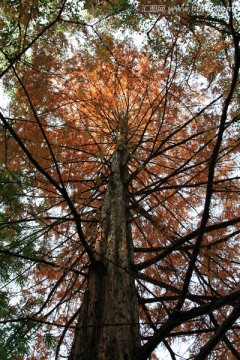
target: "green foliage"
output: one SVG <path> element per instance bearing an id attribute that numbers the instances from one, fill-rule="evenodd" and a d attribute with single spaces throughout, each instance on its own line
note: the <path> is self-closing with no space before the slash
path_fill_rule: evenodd
<path id="1" fill-rule="evenodd" d="M 0 204 L 1 208 L 0 213 L 0 219 L 1 223 L 0 228 L 1 241 L 0 246 L 1 248 L 1 244 L 6 242 L 10 244 L 12 249 L 16 248 L 18 246 L 19 238 L 22 228 L 20 224 L 15 220 L 24 212 L 23 205 L 21 198 L 23 188 L 27 186 L 27 181 L 23 177 L 22 171 L 14 170 L 16 171 L 3 168 L 0 171 Z M 14 216 L 15 221 L 14 223 L 10 223 Z"/>
<path id="2" fill-rule="evenodd" d="M 27 329 L 23 322 L 10 323 L 1 324 L 0 329 L 0 360 L 6 360 L 17 359 L 21 356 L 23 356 L 27 354 L 29 347 L 29 338 L 25 333 Z M 11 305 L 10 296 L 6 292 L 0 291 L 0 316 L 1 320 L 11 317 L 12 319 L 16 319 L 24 316 L 19 310 L 17 306 Z"/>
<path id="3" fill-rule="evenodd" d="M 14 360 L 18 359 L 22 356 L 27 355 L 27 354 L 29 350 L 29 338 L 25 336 L 24 335 L 22 331 L 22 327 L 18 325 L 10 324 L 12 325 L 5 326 L 0 328 L 0 358 L 3 360 Z"/>
<path id="4" fill-rule="evenodd" d="M 54 349 L 56 344 L 56 338 L 50 333 L 46 333 L 44 336 L 44 341 L 46 344 L 50 349 Z"/>
<path id="5" fill-rule="evenodd" d="M 8 314 L 8 304 L 9 306 L 8 298 L 6 292 L 1 291 L 0 294 L 0 316 L 1 318 Z"/>
<path id="6" fill-rule="evenodd" d="M 45 27 L 56 18 L 61 4 L 58 0 L 44 1 L 46 0 L 31 0 L 27 1 L 11 0 L 1 0 L 0 15 L 0 45 L 1 49 L 0 58 L 0 70 L 5 68 L 11 60 L 21 52 L 43 29 Z"/>
<path id="7" fill-rule="evenodd" d="M 21 174 L 16 171 L 11 171 L 8 169 L 0 169 L 0 201 L 1 207 L 10 207 L 12 212 L 19 212 L 21 205 L 19 201 L 19 196 L 21 189 L 20 175 Z"/>
<path id="8" fill-rule="evenodd" d="M 21 196 L 24 187 L 27 186 L 27 181 L 23 179 L 23 174 L 18 170 L 10 170 L 5 168 L 1 168 L 0 175 L 0 204 L 1 208 L 0 215 L 0 261 L 1 265 L 0 278 L 0 285 L 5 287 L 6 291 L 0 291 L 0 316 L 1 320 L 10 317 L 14 319 L 24 316 L 24 314 L 20 313 L 17 306 L 11 304 L 12 293 L 11 290 L 13 285 L 15 290 L 20 289 L 24 284 L 26 279 L 21 273 L 24 269 L 26 265 L 23 260 L 3 251 L 7 247 L 10 252 L 18 251 L 22 246 L 21 241 L 21 237 L 24 232 L 23 225 L 17 222 L 12 222 L 13 217 L 16 220 L 24 211 Z M 17 323 L 10 323 L 8 324 L 1 324 L 0 329 L 0 359 L 16 359 L 26 354 L 28 349 L 28 339 L 25 335 L 22 326 Z M 33 249 L 33 245 L 31 243 L 24 248 L 22 253 L 30 254 Z"/>

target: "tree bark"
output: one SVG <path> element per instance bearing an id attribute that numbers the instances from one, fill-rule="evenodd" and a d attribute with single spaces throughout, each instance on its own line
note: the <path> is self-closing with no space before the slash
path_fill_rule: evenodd
<path id="1" fill-rule="evenodd" d="M 133 246 L 129 221 L 129 211 L 128 207 L 129 199 L 127 180 L 128 176 L 126 162 L 128 154 L 125 144 L 119 143 L 113 156 L 110 178 L 106 194 L 103 210 L 101 234 L 97 240 L 95 248 L 96 253 L 99 260 L 99 266 L 90 269 L 88 287 L 85 295 L 80 314 L 77 329 L 69 358 L 69 360 L 75 360 L 79 359 L 84 360 L 104 360 L 108 359 L 127 360 L 132 360 L 140 345 L 138 318 L 138 305 L 133 276 L 131 274 L 131 266 L 133 263 Z"/>

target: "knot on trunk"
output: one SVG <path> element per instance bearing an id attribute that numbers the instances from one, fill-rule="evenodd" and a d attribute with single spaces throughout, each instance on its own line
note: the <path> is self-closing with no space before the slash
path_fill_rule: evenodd
<path id="1" fill-rule="evenodd" d="M 95 262 L 91 264 L 91 269 L 95 272 L 99 274 L 105 274 L 107 270 L 105 264 L 104 265 L 103 261 L 99 260 L 96 260 Z"/>

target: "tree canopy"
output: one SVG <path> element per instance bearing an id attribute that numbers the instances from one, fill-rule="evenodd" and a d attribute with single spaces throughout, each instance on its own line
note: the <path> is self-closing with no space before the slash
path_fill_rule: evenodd
<path id="1" fill-rule="evenodd" d="M 8 105 L 1 104 L 0 150 L 0 255 L 1 261 L 0 284 L 0 358 L 5 359 L 58 359 L 68 357 L 78 340 L 76 333 L 88 328 L 134 329 L 137 338 L 134 359 L 161 359 L 161 351 L 167 352 L 168 359 L 186 358 L 203 359 L 240 359 L 239 324 L 240 309 L 239 268 L 239 115 L 240 18 L 237 1 L 204 1 L 200 9 L 195 1 L 170 1 L 166 4 L 125 1 L 88 1 L 2 0 L 0 16 L 1 46 L 0 63 L 2 86 L 8 97 Z M 80 320 L 87 294 L 101 283 L 102 265 L 119 283 L 120 293 L 113 287 L 102 286 L 108 298 L 115 297 L 115 302 L 121 302 L 121 289 L 125 286 L 123 303 L 126 308 L 135 296 L 137 304 L 136 314 L 129 320 L 99 323 Z M 176 345 L 186 343 L 178 355 Z"/>

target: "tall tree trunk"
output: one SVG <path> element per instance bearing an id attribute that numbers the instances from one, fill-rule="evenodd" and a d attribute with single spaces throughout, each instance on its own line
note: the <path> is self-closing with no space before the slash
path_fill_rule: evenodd
<path id="1" fill-rule="evenodd" d="M 128 205 L 129 199 L 127 183 L 127 175 L 126 159 L 128 155 L 124 144 L 119 143 L 113 157 L 111 169 L 111 174 L 103 209 L 102 233 L 96 244 L 95 250 L 102 265 L 97 268 L 90 268 L 88 286 L 83 303 L 78 323 L 79 328 L 76 332 L 69 360 L 75 360 L 79 359 L 84 360 L 132 360 L 136 351 L 140 344 L 139 338 L 139 334 L 137 300 L 134 283 L 134 279 L 131 275 L 131 265 L 133 262 L 133 248 L 129 218 L 129 212 Z"/>

